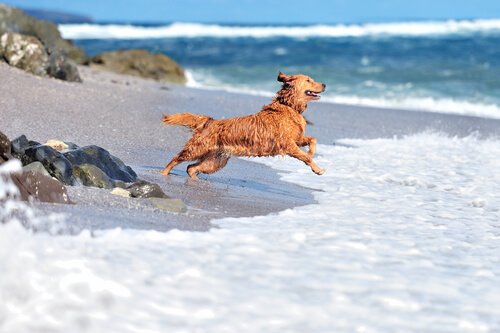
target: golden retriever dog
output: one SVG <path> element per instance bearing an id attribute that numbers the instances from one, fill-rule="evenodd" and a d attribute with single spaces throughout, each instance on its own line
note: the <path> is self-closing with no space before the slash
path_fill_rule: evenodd
<path id="1" fill-rule="evenodd" d="M 196 179 L 199 173 L 212 174 L 225 166 L 231 156 L 242 156 L 253 157 L 286 155 L 299 159 L 309 166 L 313 172 L 319 175 L 324 174 L 324 169 L 320 168 L 312 159 L 316 150 L 316 138 L 309 136 L 305 136 L 306 121 L 302 114 L 306 110 L 308 101 L 320 99 L 319 94 L 325 91 L 325 84 L 317 82 L 305 75 L 286 75 L 280 72 L 277 81 L 284 83 L 270 104 L 266 105 L 256 114 L 224 120 L 216 120 L 208 116 L 185 113 L 163 116 L 163 122 L 167 125 L 181 125 L 191 129 L 193 134 L 184 147 L 168 164 L 161 173 L 167 176 L 174 166 L 185 161 L 197 161 L 187 167 L 187 172 L 191 178 Z M 307 153 L 299 148 L 308 145 Z"/>

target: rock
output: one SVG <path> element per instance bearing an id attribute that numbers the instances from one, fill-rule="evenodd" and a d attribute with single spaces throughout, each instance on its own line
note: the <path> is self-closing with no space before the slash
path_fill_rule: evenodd
<path id="1" fill-rule="evenodd" d="M 39 76 L 50 76 L 62 80 L 74 82 L 82 82 L 77 67 L 67 57 L 63 51 L 57 50 L 53 50 L 50 55 L 39 40 L 32 36 L 24 35 L 10 32 L 3 34 L 0 38 L 0 53 L 7 62 L 9 64 L 26 71 Z"/>
<path id="2" fill-rule="evenodd" d="M 7 136 L 0 131 L 0 164 L 5 161 L 9 159 L 11 154 L 11 143 Z"/>
<path id="3" fill-rule="evenodd" d="M 154 198 L 150 198 L 151 203 L 153 204 L 155 208 L 166 211 L 170 212 L 179 213 L 183 213 L 187 212 L 187 207 L 181 199 L 168 199 Z"/>
<path id="4" fill-rule="evenodd" d="M 12 175 L 13 182 L 19 188 L 22 200 L 28 201 L 31 198 L 44 202 L 53 203 L 59 203 L 68 204 L 72 203 L 69 198 L 65 187 L 62 183 L 50 177 L 31 171 L 24 172 L 20 175 Z"/>
<path id="5" fill-rule="evenodd" d="M 83 82 L 79 74 L 78 69 L 75 64 L 71 62 L 63 51 L 57 50 L 51 52 L 48 63 L 47 74 L 52 77 L 62 80 L 72 82 Z"/>
<path id="6" fill-rule="evenodd" d="M 21 135 L 21 136 L 11 141 L 12 154 L 16 159 L 22 160 L 22 156 L 24 155 L 26 149 L 30 147 L 35 147 L 41 145 L 39 142 L 33 141 L 28 140 L 25 135 Z"/>
<path id="7" fill-rule="evenodd" d="M 111 194 L 124 197 L 130 197 L 130 192 L 122 188 L 116 187 L 111 192 Z"/>
<path id="8" fill-rule="evenodd" d="M 73 175 L 82 182 L 83 185 L 107 189 L 110 189 L 114 187 L 114 182 L 100 169 L 96 166 L 91 164 L 84 164 L 78 165 L 73 167 Z"/>
<path id="9" fill-rule="evenodd" d="M 141 180 L 133 184 L 126 188 L 131 193 L 131 197 L 142 198 L 153 198 L 151 197 L 160 198 L 169 198 L 162 190 L 159 185 Z"/>
<path id="10" fill-rule="evenodd" d="M 66 40 L 62 38 L 57 26 L 53 23 L 36 19 L 27 15 L 23 11 L 4 5 L 0 5 L 0 35 L 6 32 L 14 32 L 35 37 L 42 42 L 46 49 L 50 52 L 63 50 L 67 56 L 78 64 L 82 64 L 86 59 L 84 52 L 80 48 L 76 47 Z"/>
<path id="11" fill-rule="evenodd" d="M 120 180 L 126 182 L 132 182 L 137 179 L 137 175 L 130 167 L 125 165 L 121 160 L 116 157 L 112 156 L 109 152 L 102 148 L 94 145 L 92 145 L 73 150 L 68 151 L 62 154 L 74 165 L 92 164 L 100 169 L 110 178 L 114 180 Z"/>
<path id="12" fill-rule="evenodd" d="M 142 77 L 152 79 L 163 82 L 169 82 L 179 84 L 185 84 L 187 81 L 184 71 L 177 63 L 168 57 L 162 54 L 154 54 L 145 50 L 137 49 L 125 50 L 108 52 L 102 53 L 89 60 L 89 65 L 93 68 L 112 71 L 120 74 L 124 74 Z"/>
<path id="13" fill-rule="evenodd" d="M 47 76 L 47 70 L 49 62 L 49 59 L 44 47 L 40 41 L 34 37 L 15 33 L 5 33 L 0 38 L 0 46 L 1 52 L 4 58 L 9 65 L 19 68 L 38 76 Z"/>
<path id="14" fill-rule="evenodd" d="M 48 140 L 44 145 L 48 146 L 60 152 L 69 148 L 68 144 L 65 143 L 65 142 L 58 140 L 50 139 L 52 140 Z"/>
<path id="15" fill-rule="evenodd" d="M 50 175 L 56 178 L 67 185 L 76 185 L 76 180 L 73 174 L 73 168 L 71 163 L 64 155 L 48 146 L 42 145 L 37 146 L 31 146 L 25 149 L 24 155 L 21 155 L 21 160 L 24 166 L 37 161 L 41 162 Z"/>
<path id="16" fill-rule="evenodd" d="M 36 161 L 36 162 L 31 163 L 23 167 L 23 171 L 26 172 L 32 172 L 44 175 L 44 176 L 51 177 L 51 176 L 49 173 L 45 168 L 41 162 Z"/>
<path id="17" fill-rule="evenodd" d="M 30 143 L 28 139 L 27 139 L 25 135 L 21 135 L 21 136 L 11 141 L 12 154 L 17 158 L 21 160 L 20 155 L 24 154 L 25 149 L 29 147 Z"/>

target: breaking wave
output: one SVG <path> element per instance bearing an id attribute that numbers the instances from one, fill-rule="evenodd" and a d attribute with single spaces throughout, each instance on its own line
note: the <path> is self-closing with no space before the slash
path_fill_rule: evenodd
<path id="1" fill-rule="evenodd" d="M 203 37 L 226 38 L 251 37 L 256 38 L 284 37 L 297 38 L 327 38 L 381 36 L 423 36 L 486 33 L 500 34 L 500 19 L 479 19 L 477 20 L 459 20 L 412 22 L 350 24 L 295 26 L 246 26 L 188 23 L 182 23 L 176 22 L 168 25 L 156 26 L 123 25 L 115 24 L 61 24 L 59 28 L 64 38 L 73 39 L 135 39 L 158 38 L 176 38 L 183 37 L 188 38 Z"/>

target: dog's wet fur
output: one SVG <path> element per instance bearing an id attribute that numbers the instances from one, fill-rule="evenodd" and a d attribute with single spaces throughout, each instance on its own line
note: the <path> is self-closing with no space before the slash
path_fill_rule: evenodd
<path id="1" fill-rule="evenodd" d="M 286 75 L 280 72 L 277 81 L 284 83 L 270 104 L 266 105 L 256 114 L 224 120 L 216 120 L 208 116 L 185 113 L 163 116 L 163 122 L 168 125 L 181 125 L 192 129 L 193 134 L 180 153 L 175 156 L 162 171 L 162 175 L 168 175 L 174 166 L 185 161 L 197 161 L 187 167 L 187 172 L 191 178 L 196 179 L 199 173 L 212 174 L 225 166 L 231 156 L 265 156 L 288 155 L 302 161 L 310 167 L 314 173 L 320 175 L 324 173 L 324 169 L 320 168 L 312 159 L 316 150 L 316 138 L 309 136 L 305 136 L 306 121 L 302 114 L 306 110 L 308 101 L 320 99 L 319 94 L 325 91 L 325 84 L 317 82 L 305 75 Z M 307 145 L 310 149 L 306 153 L 299 148 Z"/>

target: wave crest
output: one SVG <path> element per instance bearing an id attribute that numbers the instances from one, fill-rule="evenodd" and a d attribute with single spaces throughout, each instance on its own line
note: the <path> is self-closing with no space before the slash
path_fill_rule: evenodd
<path id="1" fill-rule="evenodd" d="M 329 38 L 352 37 L 383 36 L 423 36 L 486 33 L 500 33 L 500 19 L 485 19 L 483 20 L 460 20 L 413 22 L 385 23 L 350 24 L 295 26 L 231 26 L 211 24 L 189 23 L 173 23 L 169 25 L 153 27 L 136 26 L 132 25 L 100 24 L 61 24 L 59 28 L 64 38 L 73 39 L 135 39 L 158 38 L 170 38 L 183 37 L 188 38 L 203 37 L 226 38 L 251 37 L 256 38 L 284 37 L 295 38 L 309 38 L 318 37 Z"/>

